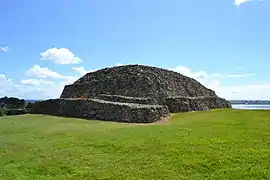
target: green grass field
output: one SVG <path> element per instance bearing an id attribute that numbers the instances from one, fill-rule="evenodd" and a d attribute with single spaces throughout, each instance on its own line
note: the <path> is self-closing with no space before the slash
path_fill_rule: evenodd
<path id="1" fill-rule="evenodd" d="M 174 114 L 168 122 L 148 125 L 124 124 L 108 122 L 94 121 L 38 115 L 26 115 L 0 118 L 0 180 L 31 179 L 35 180 L 46 179 L 160 179 L 224 179 L 228 180 L 237 179 L 270 179 L 270 111 L 224 110 L 217 110 L 209 112 L 194 112 L 178 114 Z"/>

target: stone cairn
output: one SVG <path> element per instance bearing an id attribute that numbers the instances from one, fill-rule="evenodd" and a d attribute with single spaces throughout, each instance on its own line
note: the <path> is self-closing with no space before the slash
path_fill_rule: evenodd
<path id="1" fill-rule="evenodd" d="M 31 111 L 34 114 L 45 114 L 57 116 L 91 119 L 120 122 L 143 123 L 151 123 L 162 119 L 172 113 L 194 111 L 202 111 L 220 108 L 231 108 L 231 104 L 224 99 L 217 96 L 215 92 L 205 87 L 194 79 L 185 76 L 179 73 L 159 68 L 140 65 L 126 65 L 116 67 L 101 69 L 87 74 L 79 79 L 71 85 L 66 85 L 59 99 L 52 99 L 35 103 Z"/>

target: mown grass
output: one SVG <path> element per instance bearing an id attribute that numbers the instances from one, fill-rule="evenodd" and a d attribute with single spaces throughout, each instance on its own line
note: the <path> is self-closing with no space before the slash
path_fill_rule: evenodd
<path id="1" fill-rule="evenodd" d="M 37 115 L 25 115 L 0 118 L 0 180 L 31 179 L 147 179 L 255 179 L 270 179 L 270 111 L 224 110 L 219 110 L 208 112 L 196 112 L 176 114 L 165 124 L 140 125 L 95 121 Z"/>

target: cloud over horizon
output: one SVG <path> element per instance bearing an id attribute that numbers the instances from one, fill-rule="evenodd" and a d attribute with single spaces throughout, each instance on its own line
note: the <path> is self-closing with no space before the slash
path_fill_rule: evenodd
<path id="1" fill-rule="evenodd" d="M 76 77 L 69 76 L 65 76 L 61 75 L 57 72 L 51 70 L 46 67 L 40 67 L 40 66 L 35 64 L 34 66 L 26 71 L 26 75 L 29 76 L 41 78 L 51 78 L 68 79 L 73 79 Z"/>
<path id="2" fill-rule="evenodd" d="M 38 86 L 41 85 L 53 85 L 54 83 L 53 81 L 49 81 L 41 79 L 23 79 L 22 81 L 21 79 L 21 84 L 30 85 Z"/>
<path id="3" fill-rule="evenodd" d="M 256 75 L 255 73 L 233 74 L 210 73 L 208 73 L 204 71 L 200 71 L 196 72 L 185 66 L 178 66 L 174 68 L 169 68 L 169 70 L 171 70 L 175 71 L 184 75 L 195 79 L 203 85 L 215 91 L 217 95 L 226 99 L 233 100 L 246 99 L 255 100 L 259 99 L 263 100 L 270 99 L 270 93 L 269 96 L 267 92 L 268 92 L 270 87 L 270 83 L 268 84 L 254 84 L 239 86 L 226 86 L 222 85 L 222 81 L 219 79 L 224 78 L 246 78 L 250 76 L 254 76 Z"/>

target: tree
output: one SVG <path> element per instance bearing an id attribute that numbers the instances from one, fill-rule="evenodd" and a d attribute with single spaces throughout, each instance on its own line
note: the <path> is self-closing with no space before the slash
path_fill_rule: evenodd
<path id="1" fill-rule="evenodd" d="M 12 97 L 2 97 L 4 98 L 0 98 L 0 104 L 2 108 L 16 109 L 20 109 L 24 108 L 25 102 L 25 100 L 24 99 L 20 99 Z"/>
<path id="2" fill-rule="evenodd" d="M 26 111 L 29 112 L 30 112 L 32 107 L 33 107 L 33 103 L 30 102 L 26 104 L 28 105 L 25 106 Z"/>

